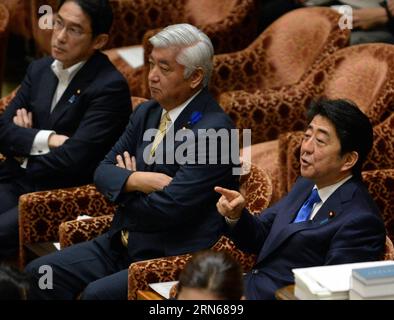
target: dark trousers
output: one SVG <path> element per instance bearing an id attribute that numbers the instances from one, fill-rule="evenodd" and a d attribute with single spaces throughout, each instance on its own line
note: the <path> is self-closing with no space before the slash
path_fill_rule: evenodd
<path id="1" fill-rule="evenodd" d="M 11 182 L 0 182 L 0 260 L 11 257 L 17 253 L 19 240 L 18 221 L 18 201 L 20 195 L 34 191 L 34 189 L 30 183 L 20 179 L 16 179 Z"/>
<path id="2" fill-rule="evenodd" d="M 119 238 L 118 246 L 112 245 L 107 233 L 91 241 L 85 242 L 69 247 L 57 252 L 37 259 L 28 264 L 25 270 L 31 276 L 32 284 L 27 298 L 34 300 L 41 299 L 51 299 L 70 300 L 79 297 L 88 300 L 123 300 L 127 299 L 127 294 L 128 282 L 127 277 L 128 267 L 131 262 L 127 254 L 127 249 L 121 246 Z M 53 289 L 43 288 L 42 283 L 48 284 L 49 277 L 48 269 L 52 270 Z"/>

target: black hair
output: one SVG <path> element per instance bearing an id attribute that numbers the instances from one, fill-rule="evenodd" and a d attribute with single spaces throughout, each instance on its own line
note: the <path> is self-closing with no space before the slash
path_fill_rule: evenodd
<path id="1" fill-rule="evenodd" d="M 112 25 L 113 21 L 113 13 L 112 8 L 108 0 L 61 0 L 58 10 L 59 11 L 63 4 L 67 2 L 72 1 L 79 5 L 84 13 L 90 18 L 93 38 L 101 34 L 108 34 Z"/>
<path id="2" fill-rule="evenodd" d="M 27 275 L 12 267 L 4 265 L 0 265 L 0 300 L 26 300 L 27 291 L 29 287 L 29 278 Z"/>
<path id="3" fill-rule="evenodd" d="M 312 102 L 311 106 L 308 112 L 308 123 L 310 123 L 315 116 L 318 115 L 328 119 L 334 126 L 340 142 L 341 150 L 341 156 L 349 152 L 354 151 L 358 153 L 358 160 L 352 168 L 352 174 L 356 177 L 361 178 L 362 165 L 371 149 L 373 142 L 373 127 L 368 117 L 358 108 L 356 104 L 348 100 L 340 99 L 334 100 L 322 99 L 316 102 Z"/>
<path id="4" fill-rule="evenodd" d="M 222 299 L 227 300 L 240 300 L 243 294 L 243 278 L 242 269 L 238 263 L 228 254 L 225 252 L 202 251 L 194 255 L 182 271 L 179 278 L 178 289 L 178 294 L 182 289 L 183 287 L 187 288 L 204 289 L 208 290 Z"/>

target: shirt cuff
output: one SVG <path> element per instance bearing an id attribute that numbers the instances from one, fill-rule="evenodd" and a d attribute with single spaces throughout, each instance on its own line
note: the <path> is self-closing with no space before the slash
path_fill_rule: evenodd
<path id="1" fill-rule="evenodd" d="M 237 222 L 238 222 L 240 218 L 233 219 L 226 217 L 225 216 L 225 220 L 227 224 L 231 227 L 235 226 Z"/>
<path id="2" fill-rule="evenodd" d="M 47 130 L 40 130 L 36 135 L 34 139 L 30 153 L 30 155 L 42 155 L 46 154 L 50 152 L 49 146 L 48 144 L 49 136 L 56 133 L 55 131 Z"/>

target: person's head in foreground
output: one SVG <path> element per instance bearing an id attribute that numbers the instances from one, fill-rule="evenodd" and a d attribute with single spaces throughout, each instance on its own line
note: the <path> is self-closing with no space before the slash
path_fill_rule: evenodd
<path id="1" fill-rule="evenodd" d="M 240 266 L 231 256 L 224 252 L 207 251 L 196 253 L 187 264 L 180 274 L 178 286 L 178 294 L 177 298 L 180 300 L 238 300 L 242 298 L 243 294 L 243 274 Z"/>

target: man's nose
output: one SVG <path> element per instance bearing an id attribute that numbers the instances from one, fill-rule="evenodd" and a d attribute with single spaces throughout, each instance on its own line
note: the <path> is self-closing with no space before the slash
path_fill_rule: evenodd
<path id="1" fill-rule="evenodd" d="M 313 138 L 311 137 L 305 140 L 305 138 L 302 143 L 301 148 L 302 154 L 303 152 L 312 153 L 314 149 Z"/>
<path id="2" fill-rule="evenodd" d="M 59 31 L 56 37 L 58 41 L 63 42 L 65 42 L 67 35 L 66 28 L 63 28 L 63 29 Z"/>

